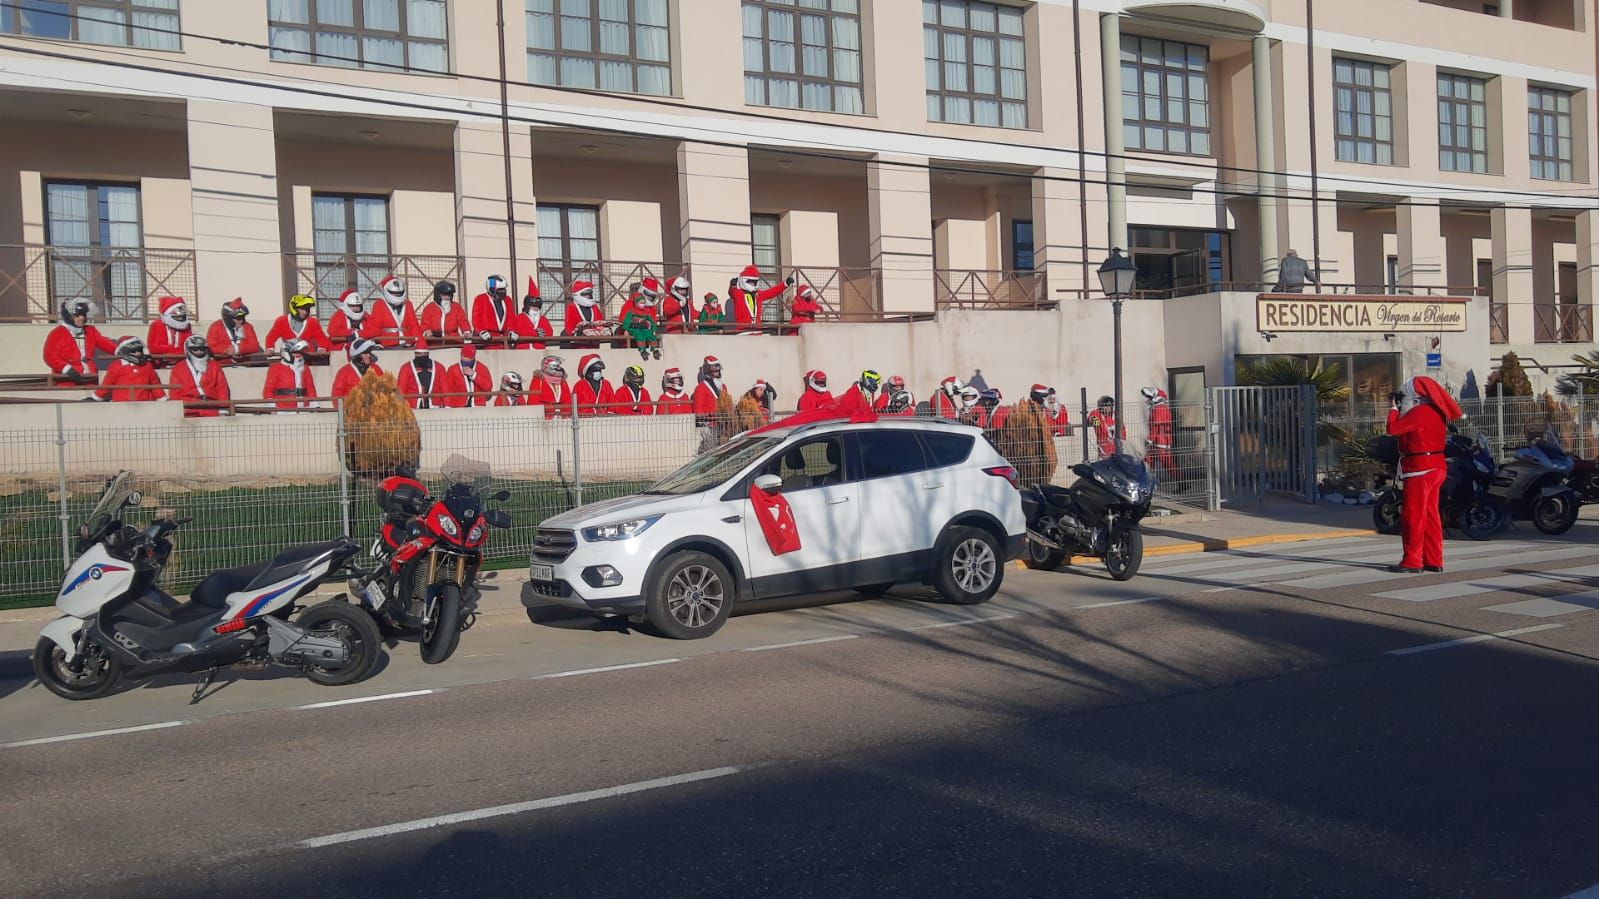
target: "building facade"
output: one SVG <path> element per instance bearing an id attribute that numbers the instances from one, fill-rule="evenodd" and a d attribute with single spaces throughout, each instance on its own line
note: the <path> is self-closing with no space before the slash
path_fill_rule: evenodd
<path id="1" fill-rule="evenodd" d="M 1504 348 L 1549 364 L 1592 349 L 1596 251 L 1594 7 L 1585 0 L 1043 0 L 225 0 L 5 0 L 0 22 L 0 318 L 17 325 L 52 322 L 62 299 L 88 295 L 110 321 L 144 321 L 162 294 L 186 295 L 205 321 L 236 295 L 271 315 L 296 291 L 331 299 L 396 271 L 420 285 L 448 277 L 470 297 L 490 273 L 538 283 L 548 299 L 578 278 L 599 282 L 613 305 L 643 275 L 691 274 L 697 293 L 718 292 L 747 263 L 816 286 L 832 318 L 861 325 L 957 310 L 1052 312 L 1065 355 L 1103 365 L 1107 319 L 1094 270 L 1114 245 L 1132 251 L 1142 292 L 1130 338 L 1176 393 L 1233 382 L 1237 366 L 1271 354 L 1313 356 L 1344 366 L 1356 393 L 1374 400 L 1438 351 L 1451 384 L 1467 388 Z M 1280 258 L 1292 248 L 1320 275 L 1321 294 L 1453 296 L 1468 299 L 1462 330 L 1273 333 L 1256 319 L 1255 296 L 1276 283 Z"/>

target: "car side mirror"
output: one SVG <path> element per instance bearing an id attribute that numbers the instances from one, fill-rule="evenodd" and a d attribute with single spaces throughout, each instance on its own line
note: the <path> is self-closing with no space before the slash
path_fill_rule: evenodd
<path id="1" fill-rule="evenodd" d="M 765 492 L 772 493 L 779 492 L 782 486 L 782 482 L 781 478 L 773 474 L 766 474 L 757 477 L 753 483 L 754 486 Z"/>
<path id="2" fill-rule="evenodd" d="M 497 502 L 503 502 L 508 501 L 511 497 L 510 491 L 502 489 L 491 496 L 490 499 Z"/>
<path id="3" fill-rule="evenodd" d="M 501 529 L 509 529 L 514 525 L 511 516 L 505 511 L 496 509 L 487 512 L 485 517 L 491 526 Z"/>

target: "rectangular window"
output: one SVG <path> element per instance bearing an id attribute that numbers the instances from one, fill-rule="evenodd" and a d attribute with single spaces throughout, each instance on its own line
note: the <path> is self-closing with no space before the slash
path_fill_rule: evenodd
<path id="1" fill-rule="evenodd" d="M 1035 264 L 1033 222 L 1029 220 L 1012 220 L 1012 270 L 1024 272 L 1034 270 Z"/>
<path id="2" fill-rule="evenodd" d="M 313 244 L 319 317 L 328 317 L 335 311 L 337 298 L 346 290 L 355 289 L 368 298 L 375 296 L 379 283 L 391 273 L 388 203 L 387 197 L 331 194 L 312 194 Z"/>
<path id="3" fill-rule="evenodd" d="M 1129 149 L 1197 155 L 1212 155 L 1208 91 L 1208 47 L 1124 34 L 1121 38 L 1122 104 L 1125 146 Z"/>
<path id="4" fill-rule="evenodd" d="M 268 0 L 270 55 L 272 60 L 397 71 L 445 73 L 449 70 L 446 0 Z"/>
<path id="5" fill-rule="evenodd" d="M 1385 64 L 1350 59 L 1334 58 L 1334 82 L 1336 126 L 1336 158 L 1341 161 L 1388 165 L 1394 165 L 1393 119 L 1391 89 L 1391 67 Z"/>
<path id="6" fill-rule="evenodd" d="M 1386 257 L 1385 264 L 1385 279 L 1384 292 L 1388 294 L 1398 294 L 1399 280 L 1399 257 L 1391 255 Z"/>
<path id="7" fill-rule="evenodd" d="M 1441 170 L 1486 173 L 1488 159 L 1486 81 L 1477 77 L 1438 73 L 1439 153 Z"/>
<path id="8" fill-rule="evenodd" d="M 537 227 L 540 263 L 539 288 L 547 302 L 556 302 L 553 298 L 565 297 L 571 283 L 580 278 L 595 280 L 601 258 L 598 222 L 599 207 L 540 203 L 537 207 Z M 596 281 L 597 293 L 604 299 L 604 287 Z"/>
<path id="9" fill-rule="evenodd" d="M 46 241 L 54 251 L 48 277 L 52 308 L 72 299 L 87 299 L 96 305 L 108 321 L 142 321 L 145 317 L 146 294 L 143 268 L 137 258 L 142 245 L 140 193 L 136 185 L 71 182 L 47 182 L 45 186 L 46 220 Z"/>
<path id="10" fill-rule="evenodd" d="M 1574 180 L 1573 159 L 1572 92 L 1554 89 L 1531 87 L 1528 96 L 1529 137 L 1531 177 L 1538 179 L 1566 181 Z"/>
<path id="11" fill-rule="evenodd" d="M 1027 128 L 1027 68 L 1023 9 L 972 0 L 923 0 L 924 24 L 923 33 L 928 120 L 1016 128 Z"/>
<path id="12" fill-rule="evenodd" d="M 751 219 L 752 247 L 752 263 L 763 272 L 765 285 L 769 285 L 781 279 L 782 260 L 780 253 L 780 216 L 773 214 L 752 214 Z M 765 305 L 762 311 L 763 322 L 780 324 L 783 320 L 781 303 L 772 302 Z"/>
<path id="13" fill-rule="evenodd" d="M 745 102 L 750 105 L 785 107 L 864 115 L 862 31 L 859 0 L 744 0 L 742 7 L 743 60 L 745 73 Z"/>
<path id="14" fill-rule="evenodd" d="M 1134 289 L 1173 296 L 1180 296 L 1208 292 L 1228 279 L 1229 236 L 1227 232 L 1214 232 L 1186 229 L 1163 229 L 1135 227 L 1131 229 L 1132 259 L 1137 269 Z"/>
<path id="15" fill-rule="evenodd" d="M 535 84 L 656 95 L 672 94 L 668 0 L 525 0 L 529 81 Z"/>
<path id="16" fill-rule="evenodd" d="M 181 50 L 178 0 L 32 0 L 4 0 L 0 5 L 0 33 L 157 50 Z"/>

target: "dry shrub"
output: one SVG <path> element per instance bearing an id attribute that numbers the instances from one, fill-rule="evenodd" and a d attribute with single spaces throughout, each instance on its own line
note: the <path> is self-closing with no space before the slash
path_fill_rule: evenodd
<path id="1" fill-rule="evenodd" d="M 996 448 L 1017 470 L 1022 483 L 1026 485 L 1048 484 L 1052 481 L 1058 462 L 1053 437 L 1053 428 L 1042 406 L 1024 398 L 1013 407 L 996 437 Z"/>
<path id="2" fill-rule="evenodd" d="M 420 461 L 421 444 L 420 431 L 414 412 L 400 395 L 394 376 L 369 370 L 358 385 L 344 399 L 345 452 L 347 468 L 358 477 L 377 480 L 387 476 L 399 465 L 417 466 Z"/>

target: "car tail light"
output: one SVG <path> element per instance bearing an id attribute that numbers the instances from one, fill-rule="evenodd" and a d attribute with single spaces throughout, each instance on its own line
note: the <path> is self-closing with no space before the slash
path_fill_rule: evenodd
<path id="1" fill-rule="evenodd" d="M 1015 467 L 1008 466 L 996 466 L 983 469 L 984 473 L 992 476 L 1006 479 L 1014 488 L 1020 489 L 1019 475 Z"/>

